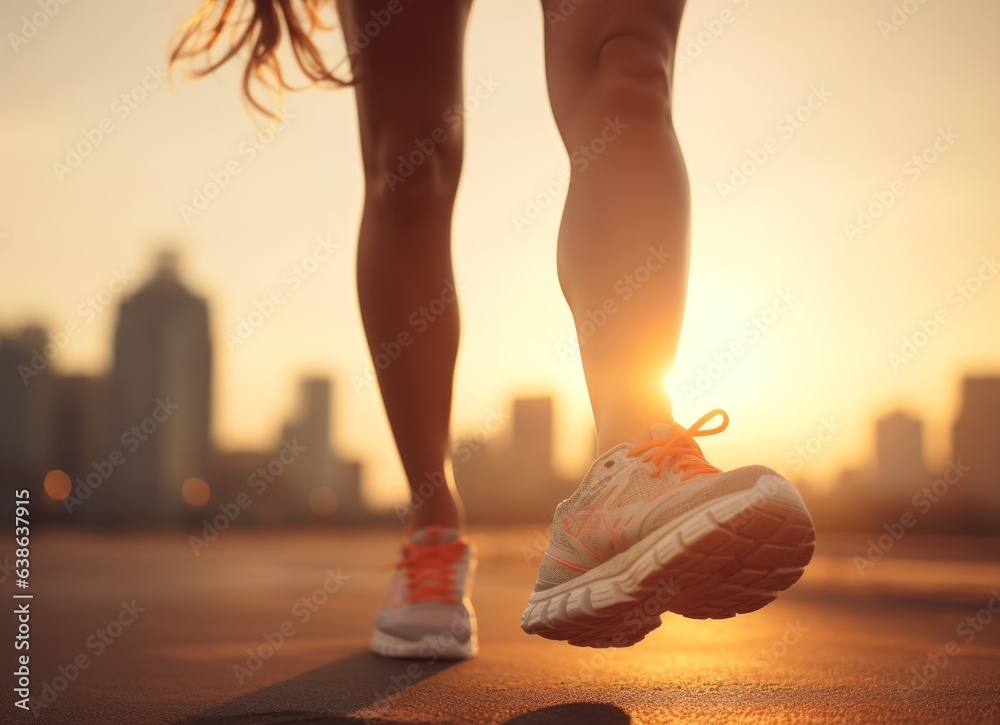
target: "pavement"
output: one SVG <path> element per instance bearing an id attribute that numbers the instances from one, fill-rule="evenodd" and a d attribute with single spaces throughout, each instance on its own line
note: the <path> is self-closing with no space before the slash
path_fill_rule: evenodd
<path id="1" fill-rule="evenodd" d="M 761 611 L 722 621 L 694 621 L 667 614 L 661 627 L 631 649 L 585 650 L 523 634 L 517 626 L 545 538 L 545 527 L 472 529 L 481 557 L 473 598 L 480 622 L 481 656 L 462 663 L 384 660 L 366 652 L 367 636 L 387 579 L 385 565 L 397 556 L 398 533 L 383 531 L 226 531 L 196 554 L 186 532 L 116 533 L 45 529 L 33 533 L 31 557 L 30 677 L 34 709 L 30 714 L 15 708 L 11 685 L 4 686 L 0 722 L 185 724 L 274 723 L 1000 723 L 1000 540 L 928 539 L 909 534 L 889 548 L 856 536 L 819 535 L 817 556 L 798 584 Z M 4 642 L 15 642 L 16 616 L 0 616 Z M 2 586 L 6 597 L 20 592 L 9 578 Z"/>

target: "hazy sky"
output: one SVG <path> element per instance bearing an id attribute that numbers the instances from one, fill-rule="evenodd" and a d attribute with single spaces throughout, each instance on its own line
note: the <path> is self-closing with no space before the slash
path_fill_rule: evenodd
<path id="1" fill-rule="evenodd" d="M 725 407 L 734 419 L 730 431 L 705 443 L 710 460 L 725 468 L 758 461 L 795 474 L 787 456 L 830 420 L 843 426 L 800 474 L 819 481 L 869 455 L 874 414 L 899 404 L 928 419 L 926 439 L 932 470 L 946 457 L 960 374 L 1000 369 L 1000 274 L 964 295 L 958 287 L 980 272 L 982 258 L 1000 254 L 998 101 L 1000 4 L 989 0 L 905 2 L 915 13 L 889 27 L 894 3 L 886 0 L 815 3 L 772 0 L 693 0 L 683 23 L 675 103 L 676 124 L 690 170 L 693 200 L 693 256 L 688 313 L 672 384 L 678 420 L 690 423 L 711 407 Z M 123 268 L 141 282 L 163 241 L 180 247 L 191 288 L 210 296 L 217 365 L 216 438 L 227 447 L 270 443 L 291 409 L 296 378 L 307 371 L 337 374 L 337 436 L 346 452 L 371 458 L 368 480 L 373 498 L 384 502 L 402 494 L 403 482 L 375 386 L 352 390 L 347 376 L 363 373 L 368 362 L 355 300 L 354 247 L 362 190 L 352 91 L 315 90 L 288 98 L 289 122 L 267 140 L 256 138 L 261 122 L 242 105 L 234 71 L 205 80 L 162 81 L 168 37 L 198 2 L 130 3 L 119 0 L 69 1 L 39 29 L 30 20 L 42 7 L 38 0 L 9 0 L 0 6 L 2 107 L 0 111 L 0 327 L 37 319 L 56 331 L 75 321 L 83 327 L 53 363 L 62 371 L 102 371 L 108 364 L 114 309 L 82 317 L 78 308 Z M 572 323 L 555 278 L 555 241 L 562 195 L 524 228 L 514 218 L 568 167 L 544 94 L 541 7 L 530 0 L 476 0 L 468 38 L 467 89 L 488 78 L 496 88 L 469 110 L 466 160 L 455 225 L 455 258 L 465 324 L 457 383 L 456 430 L 476 429 L 514 393 L 556 390 L 560 463 L 579 464 L 586 455 L 590 420 L 580 363 L 562 347 L 572 344 Z M 276 287 L 287 299 L 246 342 L 230 352 L 224 338 Z M 240 172 L 204 210 L 183 219 L 181 206 L 228 166 Z M 911 360 L 894 368 L 888 356 L 943 309 L 945 321 Z M 340 246 L 294 290 L 287 274 L 311 255 L 319 237 Z M 691 394 L 701 372 L 737 341 L 744 352 L 703 392 Z M 860 234 L 844 230 L 879 193 L 892 206 Z M 757 166 L 752 157 L 765 160 L 741 187 L 723 188 L 735 165 Z M 66 150 L 89 137 L 97 142 L 91 154 L 74 161 Z"/>

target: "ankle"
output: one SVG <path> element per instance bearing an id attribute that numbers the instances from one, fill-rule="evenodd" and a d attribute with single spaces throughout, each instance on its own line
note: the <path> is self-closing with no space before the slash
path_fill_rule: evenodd
<path id="1" fill-rule="evenodd" d="M 597 430 L 597 449 L 599 455 L 623 443 L 627 443 L 631 446 L 637 446 L 650 440 L 651 436 L 651 427 L 654 423 L 647 424 L 643 421 L 632 425 L 602 426 Z"/>
<path id="2" fill-rule="evenodd" d="M 420 499 L 417 494 L 411 499 L 410 512 L 407 523 L 414 530 L 430 526 L 439 526 L 450 528 L 462 529 L 464 524 L 462 507 L 456 498 L 452 496 L 450 491 L 442 491 L 425 500 Z"/>
<path id="3" fill-rule="evenodd" d="M 597 428 L 598 450 L 599 454 L 623 443 L 628 443 L 634 446 L 650 440 L 652 426 L 658 424 L 668 424 L 673 422 L 672 412 L 668 405 L 652 410 L 643 410 L 601 411 Z"/>

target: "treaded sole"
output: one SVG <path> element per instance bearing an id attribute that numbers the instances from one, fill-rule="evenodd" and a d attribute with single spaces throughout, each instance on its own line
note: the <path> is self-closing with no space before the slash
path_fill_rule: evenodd
<path id="1" fill-rule="evenodd" d="M 441 635 L 426 635 L 419 640 L 413 641 L 396 637 L 374 629 L 370 643 L 370 650 L 378 655 L 395 658 L 418 658 L 423 659 L 434 658 L 438 660 L 458 660 L 471 658 L 478 654 L 478 641 L 474 632 L 467 642 L 459 642 L 452 637 L 446 642 Z"/>
<path id="2" fill-rule="evenodd" d="M 665 611 L 696 619 L 720 619 L 761 609 L 800 578 L 814 551 L 815 533 L 813 522 L 797 490 L 785 479 L 776 475 L 762 476 L 753 488 L 713 501 L 646 537 L 632 548 L 578 578 L 548 590 L 531 594 L 520 625 L 525 632 L 578 646 L 601 647 L 625 647 L 636 643 L 661 624 L 660 617 Z"/>

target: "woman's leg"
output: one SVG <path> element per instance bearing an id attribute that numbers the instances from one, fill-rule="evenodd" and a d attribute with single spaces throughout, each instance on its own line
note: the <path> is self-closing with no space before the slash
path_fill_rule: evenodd
<path id="1" fill-rule="evenodd" d="M 724 430 L 729 418 L 721 411 L 712 411 L 689 427 L 652 425 L 673 422 L 661 378 L 674 360 L 682 319 L 689 257 L 689 193 L 685 169 L 671 120 L 672 64 L 683 0 L 586 0 L 560 22 L 557 12 L 572 3 L 542 0 L 551 21 L 545 40 L 552 109 L 574 164 L 558 247 L 559 278 L 575 319 L 602 452 L 574 494 L 558 505 L 535 587 L 521 620 L 523 631 L 584 646 L 629 646 L 660 625 L 665 610 L 696 618 L 725 618 L 759 609 L 799 579 L 813 552 L 815 536 L 809 513 L 792 484 L 765 466 L 747 466 L 724 472 L 707 462 L 694 439 Z M 720 412 L 723 423 L 712 429 L 704 425 Z"/>
<path id="2" fill-rule="evenodd" d="M 672 123 L 671 108 L 673 56 L 684 0 L 587 0 L 566 16 L 562 0 L 541 0 L 546 14 L 546 63 L 551 107 L 571 160 L 571 179 L 558 242 L 558 268 L 561 285 L 576 322 L 584 368 L 602 451 L 625 441 L 637 444 L 649 438 L 652 424 L 672 421 L 670 404 L 660 382 L 674 360 L 683 314 L 689 260 L 689 195 L 687 175 Z"/>
<path id="3" fill-rule="evenodd" d="M 384 404 L 413 498 L 412 525 L 417 528 L 431 524 L 458 526 L 462 515 L 452 481 L 445 482 L 444 464 L 449 450 L 449 423 L 459 324 L 450 253 L 452 211 L 462 163 L 463 143 L 461 120 L 448 111 L 461 102 L 463 41 L 471 0 L 435 0 L 431 2 L 407 2 L 363 49 L 352 49 L 352 66 L 360 82 L 356 90 L 366 189 L 358 252 L 358 287 L 362 317 L 370 351 L 379 358 L 376 370 Z M 338 9 L 350 48 L 352 31 L 371 21 L 372 4 L 364 0 L 339 0 Z M 432 303 L 445 309 L 431 321 L 419 311 Z M 429 496 L 417 494 L 419 488 L 435 491 Z M 383 345 L 399 355 L 392 360 Z"/>

